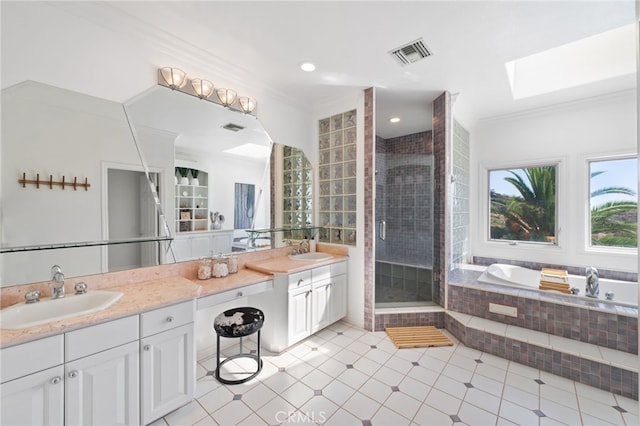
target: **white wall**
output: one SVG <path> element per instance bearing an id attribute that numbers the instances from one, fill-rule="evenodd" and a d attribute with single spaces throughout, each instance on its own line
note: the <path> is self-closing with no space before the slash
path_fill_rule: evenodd
<path id="1" fill-rule="evenodd" d="M 589 266 L 633 272 L 637 270 L 636 254 L 603 254 L 587 249 L 587 219 L 589 199 L 587 158 L 619 154 L 635 154 L 637 149 L 637 115 L 635 91 L 627 91 L 610 95 L 480 122 L 471 136 L 472 164 L 472 207 L 471 211 L 472 235 L 472 255 L 541 262 L 577 266 Z M 558 246 L 510 245 L 500 242 L 488 242 L 487 168 L 533 165 L 550 160 L 560 162 L 558 177 Z"/>

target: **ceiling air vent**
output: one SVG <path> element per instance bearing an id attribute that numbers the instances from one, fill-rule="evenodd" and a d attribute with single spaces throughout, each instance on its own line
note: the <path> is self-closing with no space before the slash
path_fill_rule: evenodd
<path id="1" fill-rule="evenodd" d="M 400 64 L 404 66 L 417 61 L 423 59 L 432 55 L 432 53 L 425 44 L 422 38 L 419 39 L 404 45 L 389 52 Z"/>
<path id="2" fill-rule="evenodd" d="M 229 123 L 225 125 L 224 124 L 223 128 L 230 131 L 237 132 L 244 129 L 245 127 L 232 123 Z"/>

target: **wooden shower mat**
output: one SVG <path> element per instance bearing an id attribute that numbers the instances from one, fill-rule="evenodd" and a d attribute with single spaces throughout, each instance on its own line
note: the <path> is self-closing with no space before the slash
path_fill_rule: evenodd
<path id="1" fill-rule="evenodd" d="M 452 346 L 453 342 L 444 335 L 435 326 L 418 326 L 416 327 L 395 327 L 385 328 L 385 330 L 397 348 L 410 348 L 436 346 Z"/>

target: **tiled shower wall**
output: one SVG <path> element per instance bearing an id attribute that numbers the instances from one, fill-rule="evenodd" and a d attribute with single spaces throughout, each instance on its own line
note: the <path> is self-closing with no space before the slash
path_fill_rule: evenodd
<path id="1" fill-rule="evenodd" d="M 469 187 L 470 181 L 470 159 L 469 132 L 465 129 L 454 119 L 453 122 L 453 142 L 452 153 L 453 173 L 452 191 L 453 200 L 451 226 L 451 259 L 449 267 L 451 269 L 456 268 L 463 264 L 467 263 L 468 247 L 468 242 L 470 230 L 470 213 L 469 209 L 470 201 L 470 191 Z"/>
<path id="2" fill-rule="evenodd" d="M 386 139 L 376 137 L 376 219 L 378 227 L 383 219 L 386 224 L 386 240 L 381 240 L 379 234 L 376 243 L 376 259 L 409 265 L 432 266 L 433 246 L 433 145 L 430 131 Z"/>
<path id="3" fill-rule="evenodd" d="M 364 287 L 364 320 L 365 328 L 369 330 L 375 329 L 380 330 L 383 324 L 394 323 L 401 323 L 405 325 L 415 325 L 418 320 L 414 314 L 397 314 L 375 315 L 374 309 L 375 293 L 374 254 L 373 247 L 375 235 L 374 228 L 374 203 L 375 171 L 373 162 L 375 146 L 374 124 L 375 108 L 375 88 L 365 89 L 364 108 L 364 186 L 365 190 L 364 233 L 365 282 Z M 436 303 L 443 305 L 444 301 L 444 277 L 442 273 L 445 268 L 446 253 L 445 222 L 446 185 L 445 181 L 447 170 L 446 163 L 447 141 L 451 131 L 450 119 L 451 109 L 451 100 L 449 92 L 445 92 L 434 101 L 433 128 L 434 180 L 434 221 L 433 225 L 434 251 L 433 270 L 438 273 L 434 277 L 434 293 L 433 298 Z M 431 313 L 434 320 L 430 324 L 437 325 L 442 324 L 440 313 Z M 437 316 L 439 321 L 434 321 Z"/>

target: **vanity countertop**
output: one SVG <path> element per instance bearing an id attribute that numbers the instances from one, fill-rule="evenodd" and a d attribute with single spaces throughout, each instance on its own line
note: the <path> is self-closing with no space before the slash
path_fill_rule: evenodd
<path id="1" fill-rule="evenodd" d="M 329 259 L 321 261 L 313 261 L 295 260 L 291 259 L 287 256 L 283 256 L 255 262 L 247 262 L 244 267 L 268 274 L 280 273 L 285 274 L 294 273 L 313 268 L 328 265 L 342 261 L 347 260 L 348 256 L 344 255 L 332 254 L 333 257 Z"/>
<path id="2" fill-rule="evenodd" d="M 237 274 L 232 274 L 223 278 L 214 278 L 207 280 L 192 280 L 179 276 L 161 278 L 143 282 L 105 288 L 103 290 L 118 291 L 123 293 L 121 299 L 112 306 L 99 312 L 66 319 L 24 329 L 0 329 L 0 347 L 6 347 L 62 333 L 124 317 L 141 313 L 193 299 L 239 288 L 271 279 L 271 275 L 248 269 L 240 269 Z"/>
<path id="3" fill-rule="evenodd" d="M 6 347 L 57 334 L 136 314 L 196 298 L 200 295 L 202 289 L 200 285 L 180 276 L 174 276 L 150 281 L 111 287 L 107 290 L 123 292 L 123 296 L 115 304 L 100 312 L 78 316 L 23 329 L 0 329 L 0 347 Z M 83 297 L 81 296 L 69 296 L 73 297 Z"/>
<path id="4" fill-rule="evenodd" d="M 112 284 L 95 287 L 104 290 L 121 291 L 123 295 L 120 300 L 108 308 L 99 312 L 66 319 L 24 329 L 0 329 L 0 348 L 6 347 L 90 326 L 128 316 L 142 313 L 166 306 L 240 288 L 272 279 L 274 273 L 293 273 L 346 260 L 348 256 L 333 252 L 333 257 L 324 261 L 308 261 L 292 260 L 285 256 L 270 257 L 248 262 L 236 273 L 223 278 L 213 278 L 206 280 L 199 280 L 192 277 L 195 272 L 191 265 L 186 277 L 179 275 L 166 276 L 123 285 Z"/>

